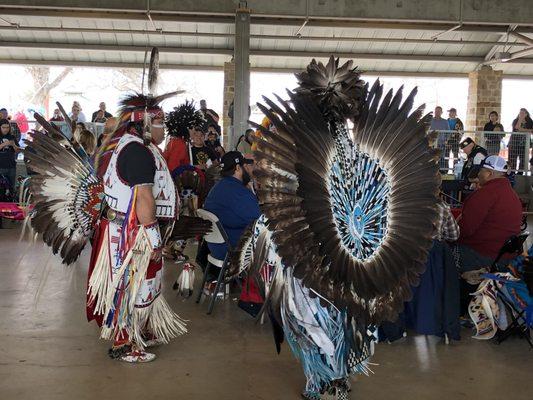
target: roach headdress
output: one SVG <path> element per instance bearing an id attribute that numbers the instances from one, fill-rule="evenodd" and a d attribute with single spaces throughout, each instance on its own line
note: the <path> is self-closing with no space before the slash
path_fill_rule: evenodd
<path id="1" fill-rule="evenodd" d="M 416 284 L 425 264 L 438 214 L 436 208 L 438 189 L 440 182 L 437 163 L 438 152 L 431 148 L 425 130 L 429 115 L 423 116 L 423 106 L 412 111 L 416 88 L 402 101 L 402 88 L 395 94 L 391 91 L 383 96 L 383 86 L 377 81 L 369 91 L 350 62 L 339 67 L 339 62 L 332 57 L 326 65 L 312 61 L 305 72 L 297 75 L 300 87 L 288 93 L 290 100 L 286 101 L 278 97 L 276 103 L 264 97 L 266 105 L 257 104 L 276 128 L 274 132 L 259 126 L 263 137 L 257 140 L 256 176 L 260 182 L 258 195 L 278 252 L 285 266 L 294 268 L 294 276 L 301 279 L 305 285 L 364 323 L 378 323 L 383 320 L 393 320 L 410 296 L 410 286 Z M 354 122 L 353 136 L 347 127 L 347 118 Z"/>
<path id="2" fill-rule="evenodd" d="M 187 140 L 189 137 L 189 129 L 190 129 L 196 126 L 205 126 L 206 121 L 203 115 L 195 106 L 194 102 L 185 100 L 185 103 L 177 107 L 172 111 L 167 114 L 166 123 L 169 136 L 181 137 Z"/>
<path id="3" fill-rule="evenodd" d="M 165 116 L 160 104 L 164 100 L 174 96 L 181 92 L 175 91 L 160 95 L 156 95 L 159 69 L 159 54 L 157 48 L 154 47 L 151 52 L 147 86 L 148 88 L 148 94 L 144 94 L 144 88 L 141 88 L 141 93 L 133 93 L 125 96 L 119 103 L 119 122 L 115 131 L 111 138 L 121 137 L 125 132 L 130 122 L 138 123 L 142 128 L 142 132 L 138 132 L 143 138 L 147 145 L 151 139 L 151 124 L 154 119 L 164 119 Z M 144 87 L 144 75 L 143 77 L 143 85 Z"/>

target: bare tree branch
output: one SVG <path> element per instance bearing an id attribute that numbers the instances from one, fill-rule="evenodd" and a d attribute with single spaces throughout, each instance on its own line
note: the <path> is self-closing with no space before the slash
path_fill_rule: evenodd
<path id="1" fill-rule="evenodd" d="M 65 68 L 52 82 L 49 82 L 50 76 L 50 67 L 42 66 L 32 66 L 24 68 L 31 75 L 33 80 L 34 91 L 29 101 L 39 105 L 45 105 L 46 99 L 48 98 L 50 91 L 56 87 L 72 72 L 73 68 L 69 67 Z"/>

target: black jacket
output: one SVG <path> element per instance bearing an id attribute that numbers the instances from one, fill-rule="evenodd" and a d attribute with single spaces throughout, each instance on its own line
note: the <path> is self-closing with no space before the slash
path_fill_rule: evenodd
<path id="1" fill-rule="evenodd" d="M 471 152 L 468 156 L 467 160 L 463 167 L 461 175 L 461 178 L 465 184 L 465 185 L 469 186 L 468 175 L 470 171 L 474 165 L 480 165 L 473 162 L 478 154 L 483 154 L 485 159 L 488 155 L 488 153 L 486 149 L 478 145 L 475 145 Z"/>

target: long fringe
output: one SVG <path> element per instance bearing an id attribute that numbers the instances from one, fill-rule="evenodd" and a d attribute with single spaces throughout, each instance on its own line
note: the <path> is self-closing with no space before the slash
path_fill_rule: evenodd
<path id="1" fill-rule="evenodd" d="M 172 339 L 187 332 L 185 320 L 181 319 L 170 307 L 161 294 L 147 307 L 136 307 L 135 302 L 140 288 L 145 278 L 147 269 L 150 262 L 151 246 L 145 229 L 141 225 L 133 246 L 128 252 L 119 271 L 115 274 L 115 278 L 105 297 L 106 319 L 101 331 L 101 339 L 112 340 L 120 336 L 122 332 L 126 332 L 131 340 L 142 350 L 146 345 L 143 335 L 147 330 L 164 343 L 168 343 Z M 96 287 L 106 285 L 102 283 L 104 271 L 100 272 L 101 278 L 95 278 Z"/>
<path id="2" fill-rule="evenodd" d="M 142 334 L 147 330 L 164 343 L 168 343 L 172 339 L 183 334 L 187 333 L 186 321 L 180 318 L 170 307 L 162 295 L 159 295 L 150 306 L 142 308 L 135 308 L 133 316 L 133 322 L 129 330 L 129 334 L 140 348 L 144 348 L 145 344 Z"/>
<path id="3" fill-rule="evenodd" d="M 88 301 L 91 305 L 96 300 L 95 311 L 97 314 L 104 315 L 109 308 L 110 304 L 106 302 L 109 298 L 108 294 L 112 291 L 111 261 L 109 253 L 110 249 L 108 237 L 108 227 L 106 227 L 103 236 L 102 246 L 89 281 L 87 292 L 88 297 Z"/>
<path id="4" fill-rule="evenodd" d="M 108 290 L 105 302 L 111 306 L 106 311 L 104 325 L 101 335 L 103 339 L 111 340 L 117 336 L 122 330 L 128 331 L 131 321 L 131 317 L 135 308 L 135 301 L 140 287 L 146 275 L 146 272 L 150 261 L 151 245 L 144 227 L 140 226 L 135 241 L 131 249 L 127 253 L 123 262 L 113 281 L 113 290 Z"/>

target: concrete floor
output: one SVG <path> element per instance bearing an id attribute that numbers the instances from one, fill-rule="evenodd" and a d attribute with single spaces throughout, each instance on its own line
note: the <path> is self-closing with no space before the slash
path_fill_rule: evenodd
<path id="1" fill-rule="evenodd" d="M 155 350 L 159 358 L 151 364 L 131 365 L 110 360 L 107 356 L 108 343 L 98 339 L 98 327 L 85 321 L 84 308 L 87 251 L 77 265 L 67 269 L 40 243 L 18 242 L 18 227 L 0 230 L 0 400 L 125 399 L 297 399 L 304 383 L 303 372 L 285 345 L 280 356 L 276 354 L 269 326 L 259 326 L 229 300 L 218 304 L 213 317 L 205 314 L 206 306 L 176 298 L 170 287 L 176 273 L 175 265 L 169 264 L 165 273 L 165 290 L 167 300 L 180 315 L 189 320 L 189 334 Z M 352 399 L 436 400 L 467 399 L 497 400 L 507 398 L 518 400 L 533 400 L 533 353 L 523 341 L 512 339 L 501 345 L 473 340 L 465 329 L 463 341 L 447 346 L 435 338 L 411 335 L 404 343 L 378 345 L 373 362 L 375 375 L 358 378 L 353 386 Z"/>

